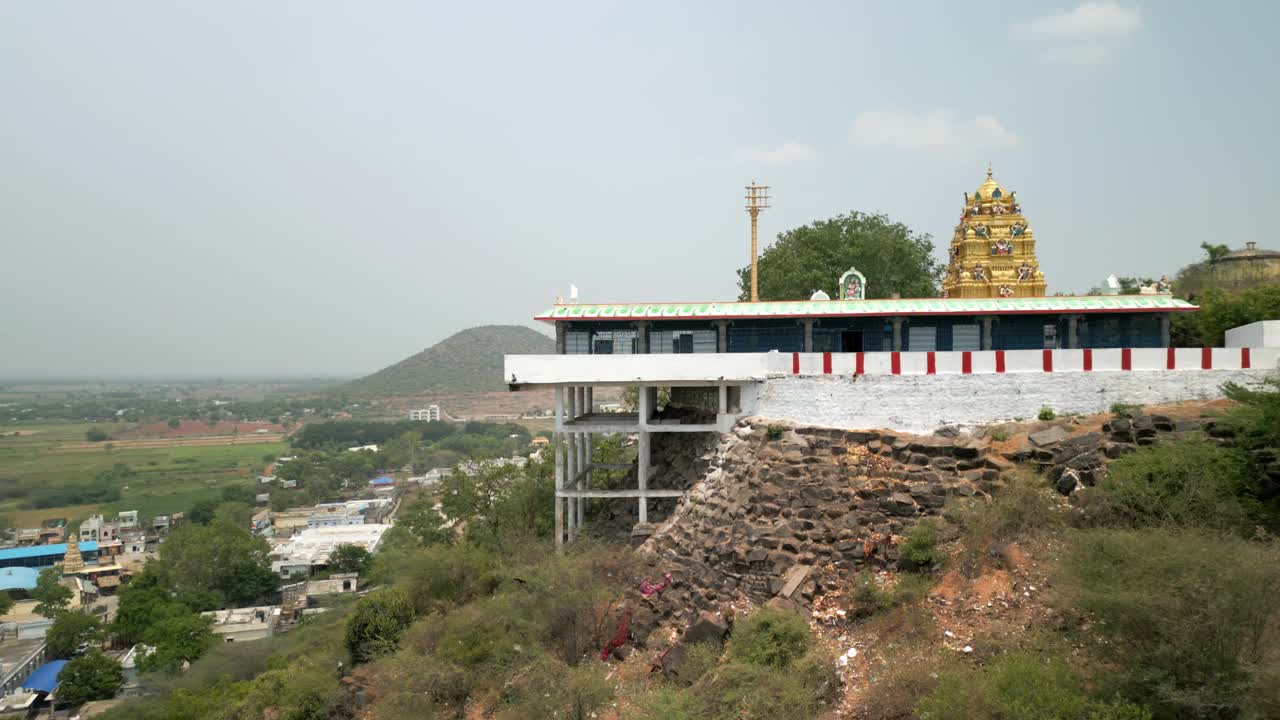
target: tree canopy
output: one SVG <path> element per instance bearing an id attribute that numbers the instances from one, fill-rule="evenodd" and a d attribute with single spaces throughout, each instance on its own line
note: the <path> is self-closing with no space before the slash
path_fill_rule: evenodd
<path id="1" fill-rule="evenodd" d="M 102 632 L 102 623 L 97 617 L 81 611 L 58 612 L 46 635 L 46 647 L 52 658 L 65 659 L 73 657 L 79 650 L 82 645 L 100 640 Z"/>
<path id="2" fill-rule="evenodd" d="M 823 290 L 836 299 L 838 279 L 851 267 L 856 267 L 866 278 L 866 297 L 887 298 L 896 293 L 903 297 L 934 297 L 945 267 L 933 257 L 934 246 L 930 235 L 916 233 L 902 223 L 892 222 L 886 215 L 851 212 L 780 233 L 775 243 L 764 250 L 759 260 L 759 294 L 761 300 L 807 300 L 815 290 Z M 739 270 L 740 301 L 750 298 L 750 265 Z"/>
<path id="3" fill-rule="evenodd" d="M 1175 316 L 1172 328 L 1172 338 L 1174 346 L 1222 347 L 1225 339 L 1225 332 L 1229 329 L 1263 320 L 1280 319 L 1280 286 L 1254 287 L 1235 294 L 1212 287 L 1195 299 L 1201 310 L 1193 313 L 1180 313 Z"/>
<path id="4" fill-rule="evenodd" d="M 63 667 L 58 677 L 57 698 L 60 702 L 74 706 L 95 700 L 110 699 L 122 688 L 125 682 L 123 671 L 120 663 L 104 654 L 100 650 L 94 649 L 83 656 L 72 659 Z"/>
<path id="5" fill-rule="evenodd" d="M 161 547 L 157 570 L 162 580 L 175 592 L 178 599 L 195 610 L 206 610 L 228 605 L 246 605 L 272 593 L 278 585 L 278 577 L 270 570 L 268 542 L 225 518 L 216 518 L 207 525 L 186 525 L 175 530 Z"/>
<path id="6" fill-rule="evenodd" d="M 37 585 L 30 593 L 30 597 L 37 601 L 35 612 L 47 618 L 52 618 L 64 610 L 69 604 L 73 594 L 69 588 L 61 584 L 62 571 L 60 565 L 41 569 L 37 579 Z"/>

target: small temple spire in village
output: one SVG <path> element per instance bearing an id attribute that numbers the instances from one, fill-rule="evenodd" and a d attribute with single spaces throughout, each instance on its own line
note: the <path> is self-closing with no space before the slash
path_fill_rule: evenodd
<path id="1" fill-rule="evenodd" d="M 64 575 L 77 573 L 83 571 L 86 566 L 74 532 L 66 544 L 66 550 L 62 565 L 62 571 Z"/>
<path id="2" fill-rule="evenodd" d="M 1036 256 L 1034 235 L 1023 214 L 1014 192 L 1007 192 L 994 180 L 992 167 L 989 162 L 986 179 L 973 195 L 965 194 L 965 205 L 949 248 L 949 258 L 943 285 L 943 298 L 1040 297 L 1046 295 L 1046 284 Z"/>

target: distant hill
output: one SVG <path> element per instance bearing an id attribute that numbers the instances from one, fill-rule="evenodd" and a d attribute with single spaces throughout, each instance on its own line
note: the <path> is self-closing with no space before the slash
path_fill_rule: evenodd
<path id="1" fill-rule="evenodd" d="M 503 356 L 507 354 L 548 354 L 554 352 L 554 339 L 527 327 L 507 325 L 490 325 L 463 330 L 412 356 L 370 375 L 337 387 L 332 392 L 360 396 L 391 396 L 436 393 L 456 393 L 501 390 L 505 388 L 502 376 Z"/>

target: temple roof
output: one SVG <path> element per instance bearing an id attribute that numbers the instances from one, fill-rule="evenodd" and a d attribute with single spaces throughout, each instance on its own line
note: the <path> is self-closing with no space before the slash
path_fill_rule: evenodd
<path id="1" fill-rule="evenodd" d="M 938 315 L 1090 313 L 1127 312 L 1181 312 L 1198 310 L 1196 306 L 1168 295 L 1121 295 L 1117 296 L 974 298 L 939 298 L 809 301 L 624 304 L 558 304 L 535 316 L 535 320 L 650 320 L 831 317 Z"/>

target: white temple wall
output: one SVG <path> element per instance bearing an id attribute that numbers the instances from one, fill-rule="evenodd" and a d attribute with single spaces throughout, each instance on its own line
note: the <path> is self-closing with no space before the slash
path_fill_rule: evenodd
<path id="1" fill-rule="evenodd" d="M 946 424 L 971 425 L 1035 418 L 1043 406 L 1062 414 L 1106 413 L 1114 402 L 1151 405 L 1222 397 L 1221 386 L 1226 383 L 1257 384 L 1275 369 L 1194 370 L 1188 369 L 1133 372 L 1010 372 L 1002 374 L 938 375 L 796 375 L 773 377 L 743 395 L 743 409 L 746 414 L 806 424 L 853 429 L 885 428 L 924 434 Z"/>

